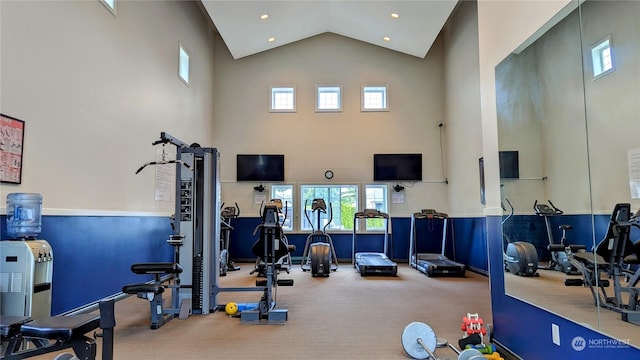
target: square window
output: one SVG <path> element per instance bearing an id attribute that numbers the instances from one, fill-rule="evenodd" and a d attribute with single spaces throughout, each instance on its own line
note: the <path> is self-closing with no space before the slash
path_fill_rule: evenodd
<path id="1" fill-rule="evenodd" d="M 270 112 L 295 112 L 296 110 L 295 87 L 271 87 L 270 106 Z"/>
<path id="2" fill-rule="evenodd" d="M 593 70 L 593 78 L 594 80 L 607 74 L 614 70 L 612 45 L 611 34 L 604 39 L 600 41 L 591 47 L 591 54 Z"/>
<path id="3" fill-rule="evenodd" d="M 342 111 L 342 103 L 341 99 L 342 93 L 342 86 L 316 86 L 316 112 L 337 112 Z"/>
<path id="4" fill-rule="evenodd" d="M 190 57 L 188 52 L 181 43 L 179 45 L 179 60 L 178 75 L 181 80 L 187 85 L 189 84 L 189 72 L 190 66 L 189 59 Z"/>
<path id="5" fill-rule="evenodd" d="M 362 88 L 362 104 L 361 111 L 388 111 L 387 85 L 364 85 Z"/>

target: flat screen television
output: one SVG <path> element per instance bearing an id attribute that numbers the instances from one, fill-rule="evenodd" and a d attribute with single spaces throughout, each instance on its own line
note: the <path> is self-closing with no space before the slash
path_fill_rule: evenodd
<path id="1" fill-rule="evenodd" d="M 275 182 L 284 181 L 284 155 L 260 154 L 237 154 L 237 173 L 236 180 L 239 181 L 255 181 L 253 182 L 271 181 Z"/>
<path id="2" fill-rule="evenodd" d="M 499 162 L 500 178 L 505 179 L 515 179 L 519 178 L 519 160 L 518 151 L 499 151 Z"/>
<path id="3" fill-rule="evenodd" d="M 374 154 L 373 167 L 374 165 L 374 181 L 422 181 L 422 154 L 417 153 L 415 154 Z"/>

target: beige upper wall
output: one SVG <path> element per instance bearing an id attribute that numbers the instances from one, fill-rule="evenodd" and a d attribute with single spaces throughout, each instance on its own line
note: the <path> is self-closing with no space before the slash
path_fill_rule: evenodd
<path id="1" fill-rule="evenodd" d="M 479 0 L 478 5 L 479 52 L 483 152 L 485 156 L 485 171 L 487 190 L 487 205 L 485 209 L 485 215 L 501 215 L 500 196 L 500 184 L 498 166 L 498 148 L 495 73 L 495 67 L 509 54 L 564 8 L 572 3 L 566 0 L 540 1 L 509 1 Z"/>
<path id="2" fill-rule="evenodd" d="M 640 103 L 638 95 L 640 88 L 639 68 L 638 23 L 640 3 L 625 1 L 585 1 L 579 12 L 567 17 L 563 17 L 578 6 L 577 1 L 565 2 L 566 6 L 557 1 L 547 2 L 524 2 L 516 6 L 512 3 L 480 1 L 480 42 L 486 41 L 486 46 L 481 46 L 481 70 L 485 75 L 482 84 L 485 154 L 496 154 L 492 147 L 497 145 L 494 120 L 498 118 L 502 119 L 500 149 L 521 150 L 521 176 L 532 178 L 547 176 L 546 181 L 506 181 L 505 188 L 518 211 L 531 214 L 533 201 L 550 199 L 568 213 L 597 213 L 608 214 L 615 203 L 631 201 L 634 208 L 640 201 L 630 199 L 627 151 L 640 147 Z M 537 31 L 528 27 L 520 30 L 516 24 L 506 24 L 510 28 L 496 28 L 495 19 L 503 10 L 510 12 L 505 21 L 522 18 L 546 30 L 553 24 L 553 28 L 526 49 L 510 59 L 511 63 L 501 67 L 501 85 L 510 84 L 500 100 L 502 112 L 495 116 L 495 91 L 494 67 L 520 44 L 510 36 L 520 33 L 520 42 L 524 42 Z M 607 35 L 612 33 L 615 72 L 593 81 L 589 47 Z M 521 80 L 517 78 L 516 66 L 526 70 Z M 541 13 L 547 8 L 549 13 L 538 20 L 531 14 Z M 490 191 L 498 190 L 497 180 L 493 181 Z M 527 91 L 534 91 L 530 96 L 525 96 Z"/>
<path id="3" fill-rule="evenodd" d="M 447 187 L 443 182 L 439 123 L 445 123 L 444 65 L 442 41 L 438 39 L 424 60 L 333 34 L 328 33 L 235 61 L 219 37 L 216 42 L 214 87 L 216 91 L 214 110 L 215 144 L 221 152 L 222 201 L 237 202 L 246 209 L 257 208 L 253 201 L 253 188 L 258 183 L 235 183 L 235 156 L 239 153 L 272 153 L 285 154 L 286 183 L 328 183 L 324 178 L 325 169 L 334 169 L 335 177 L 330 183 L 367 183 L 373 180 L 373 153 L 423 153 L 423 182 L 405 185 L 405 204 L 392 204 L 390 212 L 393 216 L 408 215 L 422 208 L 429 207 L 447 211 Z M 387 84 L 389 88 L 389 112 L 361 112 L 360 91 L 363 84 Z M 338 113 L 315 113 L 315 89 L 316 85 L 341 85 L 343 89 L 343 111 Z M 268 113 L 270 85 L 292 85 L 296 87 L 297 98 L 296 113 Z"/>
<path id="4" fill-rule="evenodd" d="M 139 165 L 154 158 L 155 148 L 150 145 L 163 130 L 187 142 L 219 147 L 222 152 L 223 201 L 252 202 L 252 185 L 228 183 L 234 178 L 236 152 L 286 152 L 288 169 L 295 171 L 295 182 L 320 181 L 326 167 L 336 171 L 335 182 L 370 181 L 372 152 L 416 151 L 425 153 L 425 182 L 406 190 L 407 203 L 392 210 L 394 215 L 404 215 L 422 207 L 434 207 L 460 215 L 480 214 L 478 190 L 477 159 L 482 154 L 497 154 L 494 66 L 570 1 L 479 1 L 478 6 L 478 48 L 480 103 L 475 105 L 474 72 L 458 72 L 455 68 L 472 66 L 475 48 L 474 21 L 459 21 L 423 60 L 333 35 L 326 34 L 233 63 L 219 38 L 215 41 L 203 15 L 193 2 L 119 2 L 115 18 L 97 0 L 84 2 L 0 1 L 1 58 L 0 111 L 27 121 L 23 181 L 21 186 L 1 184 L 0 197 L 12 191 L 44 193 L 46 209 L 91 211 L 172 212 L 173 204 L 153 201 L 153 170 L 133 175 Z M 273 81 L 295 83 L 298 88 L 298 113 L 293 116 L 266 113 L 268 86 Z M 339 114 L 316 114 L 313 110 L 313 91 L 316 83 L 339 82 L 345 87 L 345 110 Z M 359 85 L 372 80 L 390 84 L 390 112 L 374 114 L 359 113 Z M 485 156 L 488 197 L 487 214 L 500 214 L 496 156 Z M 192 55 L 192 84 L 188 89 L 177 78 L 177 45 L 181 40 Z M 439 183 L 442 179 L 439 122 L 444 122 L 445 169 L 450 185 Z M 478 130 L 474 106 L 480 106 L 483 136 L 469 136 Z M 330 139 L 319 143 L 320 150 L 308 150 L 316 139 Z M 237 101 L 247 94 L 257 94 L 249 101 Z M 293 135 L 285 136 L 282 129 L 291 127 Z M 469 155 L 459 149 L 463 146 L 470 148 Z"/>
<path id="5" fill-rule="evenodd" d="M 0 112 L 26 121 L 22 185 L 1 184 L 1 208 L 8 192 L 36 192 L 44 194 L 44 213 L 154 212 L 169 213 L 173 212 L 173 203 L 154 201 L 154 170 L 147 169 L 138 175 L 133 174 L 143 163 L 154 159 L 156 149 L 150 145 L 164 131 L 188 143 L 213 144 L 213 132 L 211 99 L 213 95 L 213 33 L 195 2 L 153 1 L 118 1 L 115 17 L 98 1 L 0 1 L 0 27 L 1 33 Z M 179 41 L 191 52 L 191 85 L 187 88 L 177 77 Z"/>
<path id="6" fill-rule="evenodd" d="M 480 196 L 479 158 L 482 157 L 482 124 L 480 114 L 480 84 L 478 60 L 478 34 L 477 3 L 473 1 L 461 2 L 443 30 L 445 66 L 445 79 L 446 135 L 447 165 L 449 178 L 448 197 L 450 212 L 458 216 L 481 216 L 483 211 Z"/>

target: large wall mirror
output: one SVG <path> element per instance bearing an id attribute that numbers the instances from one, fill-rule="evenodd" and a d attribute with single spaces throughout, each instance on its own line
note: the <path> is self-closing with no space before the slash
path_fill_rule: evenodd
<path id="1" fill-rule="evenodd" d="M 629 203 L 633 213 L 640 207 L 637 191 L 638 181 L 633 158 L 640 150 L 640 1 L 587 0 L 574 3 L 525 44 L 517 49 L 496 67 L 496 91 L 503 208 L 503 229 L 505 251 L 509 243 L 528 242 L 539 260 L 538 276 L 527 277 L 505 272 L 505 287 L 507 294 L 640 347 L 640 325 L 621 320 L 623 315 L 599 305 L 587 286 L 565 286 L 565 279 L 583 278 L 563 261 L 571 256 L 562 250 L 554 255 L 549 249 L 549 243 L 573 245 L 576 252 L 591 252 L 605 236 L 613 209 L 617 203 Z M 633 230 L 630 237 L 637 244 L 640 240 L 640 232 Z M 536 201 L 551 208 L 538 207 L 538 213 L 534 207 Z M 613 283 L 605 290 L 613 297 Z"/>

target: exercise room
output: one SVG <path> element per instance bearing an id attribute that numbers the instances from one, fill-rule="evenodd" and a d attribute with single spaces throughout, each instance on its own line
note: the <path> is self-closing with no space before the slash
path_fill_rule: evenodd
<path id="1" fill-rule="evenodd" d="M 250 359 L 469 359 L 638 358 L 640 349 L 640 2 L 615 0 L 493 1 L 221 1 L 217 0 L 143 1 L 126 0 L 36 1 L 1 0 L 0 7 L 0 312 L 3 359 Z"/>

